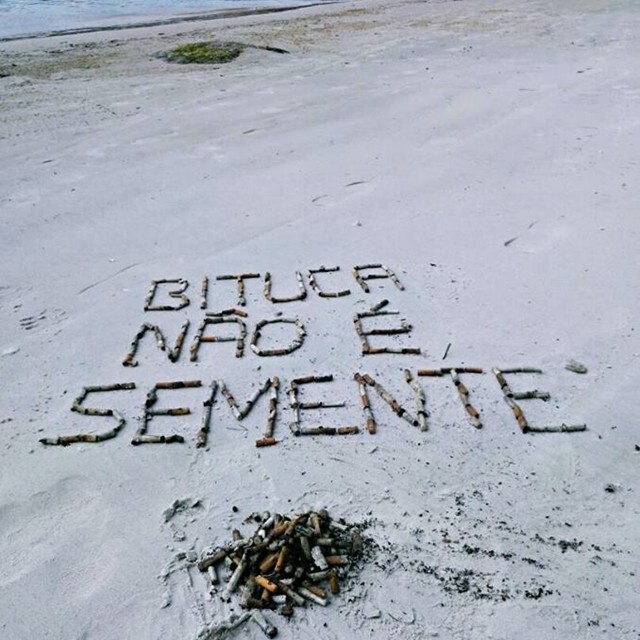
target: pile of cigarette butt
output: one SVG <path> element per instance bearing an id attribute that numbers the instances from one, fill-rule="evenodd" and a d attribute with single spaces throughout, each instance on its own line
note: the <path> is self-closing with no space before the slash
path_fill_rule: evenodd
<path id="1" fill-rule="evenodd" d="M 233 534 L 234 540 L 225 546 L 203 554 L 198 564 L 200 571 L 207 572 L 213 585 L 219 583 L 218 571 L 225 568 L 228 576 L 222 597 L 229 599 L 234 594 L 239 594 L 241 607 L 247 611 L 237 619 L 235 626 L 250 620 L 259 626 L 266 636 L 271 638 L 277 636 L 277 629 L 263 612 L 274 611 L 285 617 L 293 616 L 295 608 L 311 603 L 327 607 L 331 597 L 340 593 L 341 582 L 362 552 L 363 541 L 359 528 L 331 518 L 325 509 L 292 516 L 268 513 L 251 515 L 244 523 L 256 522 L 258 527 L 253 535 L 245 537 L 236 529 Z"/>

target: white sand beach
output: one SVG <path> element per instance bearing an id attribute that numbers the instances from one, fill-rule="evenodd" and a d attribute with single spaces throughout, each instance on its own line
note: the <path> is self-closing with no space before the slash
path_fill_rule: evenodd
<path id="1" fill-rule="evenodd" d="M 0 637 L 9 640 L 181 640 L 264 637 L 251 622 L 225 635 L 217 625 L 242 611 L 191 564 L 207 549 L 226 543 L 251 512 L 291 513 L 324 507 L 335 517 L 363 526 L 368 558 L 327 606 L 298 607 L 290 620 L 267 611 L 281 638 L 496 640 L 639 638 L 640 616 L 637 608 L 640 440 L 635 394 L 640 382 L 639 304 L 640 12 L 633 0 L 440 0 L 428 2 L 364 0 L 278 13 L 0 43 L 0 380 Z M 229 64 L 171 65 L 157 55 L 181 43 L 213 39 L 253 44 Z M 273 446 L 256 448 L 267 423 L 269 390 L 240 422 L 219 390 L 226 385 L 241 405 L 274 376 L 280 380 Z M 355 374 L 369 374 L 416 420 L 417 427 L 396 414 L 373 385 L 366 386 L 377 428 L 370 434 Z M 290 404 L 292 379 L 333 376 L 332 380 L 299 385 L 304 402 L 344 403 L 343 407 L 295 411 Z M 187 415 L 144 418 L 146 397 L 156 389 L 159 408 L 188 407 Z M 44 444 L 69 435 L 110 433 L 115 436 L 96 443 Z M 129 346 L 144 323 L 158 326 L 167 343 L 161 350 L 151 329 L 132 352 Z M 217 380 L 206 447 L 195 442 Z M 185 442 L 131 445 L 135 437 L 175 434 Z M 303 435 L 317 426 L 359 428 L 353 435 Z M 495 371 L 535 368 L 541 373 L 504 373 L 514 394 L 506 399 Z M 465 405 L 449 369 L 482 369 L 458 373 L 478 418 Z M 206 342 L 206 336 L 235 337 L 245 326 L 245 344 Z M 290 302 L 272 302 L 263 293 L 267 272 L 276 298 L 307 296 Z M 244 306 L 230 276 L 246 274 Z M 192 389 L 154 387 L 168 381 L 199 381 Z M 531 389 L 551 394 L 547 399 L 513 399 Z M 206 318 L 230 320 L 206 325 L 198 346 L 198 328 Z M 188 500 L 177 514 L 165 512 L 177 500 Z M 571 360 L 585 366 L 586 374 L 566 369 Z M 419 387 L 426 396 L 425 415 L 420 417 Z M 241 315 L 206 316 L 236 308 Z M 87 406 L 110 414 L 86 416 Z M 269 355 L 292 344 L 292 353 Z"/>

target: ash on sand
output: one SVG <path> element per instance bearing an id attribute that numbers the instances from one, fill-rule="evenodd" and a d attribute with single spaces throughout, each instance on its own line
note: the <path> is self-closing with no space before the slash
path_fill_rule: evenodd
<path id="1" fill-rule="evenodd" d="M 257 624 L 267 637 L 276 637 L 277 631 L 274 621 L 278 614 L 288 618 L 294 615 L 295 609 L 309 604 L 325 606 L 345 588 L 347 577 L 360 567 L 365 558 L 360 527 L 334 519 L 324 510 L 288 516 L 267 513 L 251 515 L 244 523 L 258 525 L 253 534 L 245 537 L 237 529 L 233 533 L 233 540 L 226 545 L 204 552 L 198 564 L 200 571 L 208 573 L 212 584 L 219 585 L 220 573 L 226 573 L 221 599 L 228 603 L 238 602 L 244 613 L 200 632 L 197 640 L 211 640 L 225 636 L 248 621 Z"/>

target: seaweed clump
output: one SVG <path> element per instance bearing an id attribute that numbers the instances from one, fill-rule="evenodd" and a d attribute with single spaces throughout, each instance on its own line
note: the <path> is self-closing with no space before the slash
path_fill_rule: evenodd
<path id="1" fill-rule="evenodd" d="M 198 42 L 182 44 L 177 46 L 165 53 L 163 57 L 169 62 L 184 64 L 213 64 L 228 63 L 240 55 L 246 49 L 244 44 L 233 42 L 209 42 Z"/>

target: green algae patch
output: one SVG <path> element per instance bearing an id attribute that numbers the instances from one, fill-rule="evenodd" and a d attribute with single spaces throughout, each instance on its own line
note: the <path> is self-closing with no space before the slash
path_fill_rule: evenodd
<path id="1" fill-rule="evenodd" d="M 165 53 L 163 57 L 169 62 L 184 64 L 215 64 L 228 63 L 240 55 L 247 46 L 243 44 L 234 42 L 197 42 L 178 45 L 169 51 Z"/>

